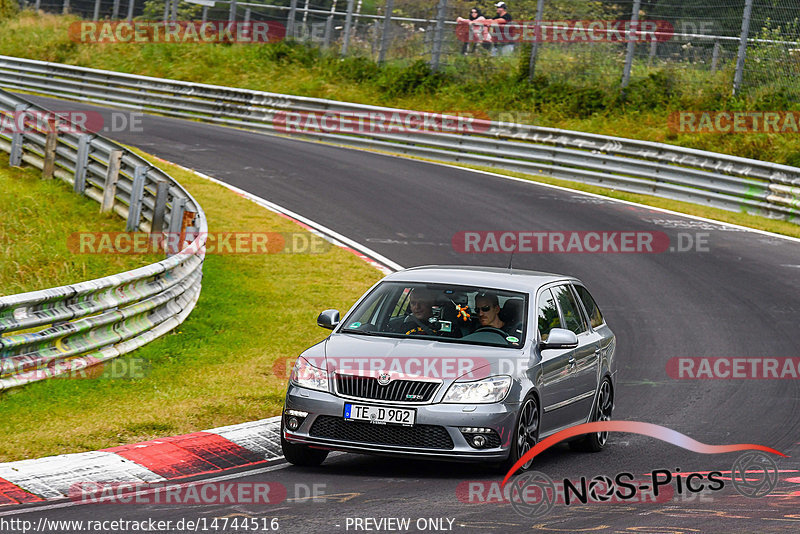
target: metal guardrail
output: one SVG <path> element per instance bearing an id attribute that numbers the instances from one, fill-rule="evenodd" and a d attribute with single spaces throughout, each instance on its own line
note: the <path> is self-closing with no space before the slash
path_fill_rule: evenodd
<path id="1" fill-rule="evenodd" d="M 11 166 L 25 163 L 43 170 L 43 177 L 60 179 L 72 185 L 75 191 L 101 203 L 106 211 L 112 210 L 127 219 L 128 231 L 178 234 L 184 230 L 188 243 L 180 251 L 174 250 L 165 260 L 127 272 L 85 282 L 9 296 L 0 296 L 0 390 L 68 373 L 75 373 L 84 368 L 129 352 L 168 332 L 183 322 L 194 307 L 200 293 L 207 232 L 206 217 L 200 205 L 180 184 L 139 156 L 98 135 L 63 131 L 50 125 L 44 132 L 0 130 L 0 149 L 10 154 Z M 0 90 L 0 119 L 13 120 L 23 112 L 45 116 L 46 110 L 16 95 Z M 185 228 L 191 220 L 193 227 Z"/>
<path id="2" fill-rule="evenodd" d="M 426 131 L 393 133 L 376 131 L 364 132 L 305 132 L 303 137 L 351 146 L 372 148 L 446 161 L 489 166 L 581 182 L 629 192 L 646 194 L 800 223 L 800 168 L 659 143 L 505 122 L 475 120 L 475 133 L 461 134 Z M 371 114 L 416 113 L 412 111 L 149 77 L 4 56 L 0 56 L 0 87 L 46 94 L 87 102 L 133 109 L 274 133 L 284 133 L 280 121 L 285 112 L 362 113 L 367 121 L 374 120 Z"/>

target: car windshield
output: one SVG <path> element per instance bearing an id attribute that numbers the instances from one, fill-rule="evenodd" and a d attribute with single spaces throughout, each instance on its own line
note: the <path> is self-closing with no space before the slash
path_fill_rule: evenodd
<path id="1" fill-rule="evenodd" d="M 474 286 L 392 282 L 384 282 L 374 289 L 345 320 L 342 332 L 391 337 L 409 337 L 435 339 L 448 342 L 507 347 L 519 347 L 524 344 L 526 331 L 528 302 L 525 293 Z"/>

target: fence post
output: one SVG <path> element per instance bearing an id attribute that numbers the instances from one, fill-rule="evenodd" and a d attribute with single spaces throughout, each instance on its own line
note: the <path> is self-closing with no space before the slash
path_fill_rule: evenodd
<path id="1" fill-rule="evenodd" d="M 73 191 L 78 194 L 82 194 L 85 192 L 86 180 L 86 176 L 89 154 L 91 136 L 88 134 L 81 134 L 79 137 L 78 142 L 75 173 Z"/>
<path id="2" fill-rule="evenodd" d="M 295 23 L 297 0 L 291 0 L 290 5 L 289 13 L 287 18 L 286 33 L 287 38 L 295 38 L 295 33 L 294 29 Z"/>
<path id="3" fill-rule="evenodd" d="M 362 5 L 362 0 L 358 0 L 356 6 L 353 24 L 351 31 L 352 34 L 356 34 L 359 21 L 360 21 L 360 13 Z"/>
<path id="4" fill-rule="evenodd" d="M 129 0 L 128 2 L 127 17 L 126 16 L 127 21 L 132 21 L 133 16 L 135 7 L 135 0 Z"/>
<path id="5" fill-rule="evenodd" d="M 120 168 L 123 151 L 119 149 L 115 149 L 110 152 L 108 166 L 104 185 L 103 200 L 101 204 L 100 213 L 110 212 L 114 206 L 116 189 Z"/>
<path id="6" fill-rule="evenodd" d="M 305 0 L 303 11 L 303 16 L 302 21 L 303 19 L 303 24 L 306 25 L 307 21 L 310 0 Z"/>
<path id="7" fill-rule="evenodd" d="M 393 0 L 386 0 L 384 19 L 378 61 L 379 64 L 384 62 L 389 44 L 391 32 L 391 20 L 393 8 Z"/>
<path id="8" fill-rule="evenodd" d="M 711 71 L 713 73 L 717 71 L 719 58 L 721 48 L 719 40 L 715 40 L 712 56 L 712 60 Z"/>
<path id="9" fill-rule="evenodd" d="M 648 65 L 652 65 L 657 53 L 657 45 L 658 43 L 656 39 L 653 39 L 650 43 L 650 47 L 648 59 Z"/>
<path id="10" fill-rule="evenodd" d="M 324 35 L 324 41 L 323 46 L 326 48 L 330 47 L 331 43 L 332 32 L 334 15 L 337 4 L 337 0 L 333 0 L 330 14 L 326 21 L 326 25 Z"/>
<path id="11" fill-rule="evenodd" d="M 352 19 L 354 3 L 354 0 L 348 0 L 347 5 L 347 9 L 341 53 L 342 56 L 346 56 L 348 52 L 350 33 L 352 26 Z"/>
<path id="12" fill-rule="evenodd" d="M 181 230 L 181 226 L 185 207 L 186 199 L 182 197 L 177 198 L 173 197 L 171 205 L 169 227 L 168 225 L 167 255 L 171 255 L 175 254 L 180 250 L 178 241 Z"/>
<path id="13" fill-rule="evenodd" d="M 237 0 L 231 0 L 229 11 L 229 17 L 228 21 L 231 22 L 235 22 L 236 20 Z"/>
<path id="14" fill-rule="evenodd" d="M 628 33 L 628 38 L 626 58 L 625 63 L 621 86 L 624 89 L 629 83 L 635 49 L 635 42 L 639 37 L 638 33 L 634 36 L 634 31 L 638 31 L 639 12 L 641 3 L 641 0 L 634 0 L 634 2 L 631 19 L 631 29 Z"/>
<path id="15" fill-rule="evenodd" d="M 171 0 L 165 0 L 165 2 L 163 14 L 163 22 L 167 22 L 169 18 Z"/>
<path id="16" fill-rule="evenodd" d="M 16 123 L 22 126 L 21 131 L 14 130 L 12 134 L 10 151 L 9 164 L 12 167 L 16 167 L 21 166 L 22 161 L 24 138 L 24 118 L 22 115 L 28 107 L 26 104 L 19 104 L 15 106 L 14 119 Z"/>
<path id="17" fill-rule="evenodd" d="M 743 72 L 747 47 L 747 37 L 748 39 L 753 4 L 753 0 L 746 0 L 745 6 L 743 14 L 742 25 L 739 48 L 738 50 L 736 67 L 734 79 L 733 91 L 733 95 L 737 94 L 741 86 L 743 79 Z"/>
<path id="18" fill-rule="evenodd" d="M 99 18 L 100 4 L 100 0 L 95 0 L 93 15 L 93 21 L 97 21 Z"/>
<path id="19" fill-rule="evenodd" d="M 207 20 L 208 10 L 208 6 L 203 6 L 202 11 L 202 23 L 205 23 Z"/>
<path id="20" fill-rule="evenodd" d="M 246 23 L 250 23 L 251 11 L 249 7 L 245 9 L 244 18 L 244 22 Z"/>
<path id="21" fill-rule="evenodd" d="M 146 166 L 137 166 L 134 172 L 127 220 L 126 225 L 126 232 L 135 232 L 138 228 L 141 215 L 145 178 L 149 168 Z"/>
<path id="22" fill-rule="evenodd" d="M 541 25 L 543 14 L 544 4 L 544 0 L 537 0 L 537 8 L 535 22 L 536 23 L 534 33 L 534 41 L 531 48 L 531 53 L 529 61 L 529 81 L 533 81 L 535 74 L 536 61 L 542 34 L 541 31 Z"/>
<path id="23" fill-rule="evenodd" d="M 34 8 L 37 13 L 40 9 L 40 6 L 41 0 L 35 0 L 35 3 Z"/>
<path id="24" fill-rule="evenodd" d="M 120 0 L 114 0 L 113 2 L 111 19 L 116 21 L 119 17 Z"/>
<path id="25" fill-rule="evenodd" d="M 172 21 L 176 21 L 177 20 L 177 16 L 178 6 L 179 0 L 172 0 L 171 13 L 171 17 L 170 17 Z"/>
<path id="26" fill-rule="evenodd" d="M 62 12 L 63 14 L 67 14 L 69 13 L 70 5 L 70 0 L 64 0 L 63 5 Z"/>
<path id="27" fill-rule="evenodd" d="M 433 71 L 437 71 L 439 67 L 443 36 L 444 20 L 447 4 L 447 0 L 439 0 L 437 9 L 436 22 L 433 38 L 432 49 L 432 55 L 430 67 Z"/>
<path id="28" fill-rule="evenodd" d="M 58 119 L 52 118 L 47 121 L 47 128 L 44 152 L 44 158 L 42 172 L 42 179 L 48 180 L 53 178 L 55 169 L 56 148 L 57 148 L 59 122 Z"/>

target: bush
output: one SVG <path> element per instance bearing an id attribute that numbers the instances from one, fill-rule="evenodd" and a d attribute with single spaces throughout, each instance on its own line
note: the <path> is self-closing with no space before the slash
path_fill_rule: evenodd
<path id="1" fill-rule="evenodd" d="M 0 20 L 12 17 L 14 15 L 18 12 L 18 4 L 17 0 L 0 0 Z"/>

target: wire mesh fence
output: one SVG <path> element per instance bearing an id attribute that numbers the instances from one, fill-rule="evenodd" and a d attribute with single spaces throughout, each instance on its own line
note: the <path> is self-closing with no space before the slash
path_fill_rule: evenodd
<path id="1" fill-rule="evenodd" d="M 20 0 L 21 6 L 51 12 L 70 12 L 86 19 L 115 19 L 274 22 L 284 27 L 284 37 L 346 56 L 360 56 L 379 62 L 425 59 L 435 70 L 449 65 L 467 69 L 502 69 L 520 65 L 533 81 L 536 75 L 587 87 L 625 86 L 651 78 L 657 72 L 681 70 L 681 83 L 697 84 L 716 83 L 737 91 L 780 93 L 792 100 L 800 99 L 800 1 L 791 0 L 510 0 L 504 9 L 491 0 L 246 0 Z M 497 25 L 502 15 L 511 22 Z"/>

